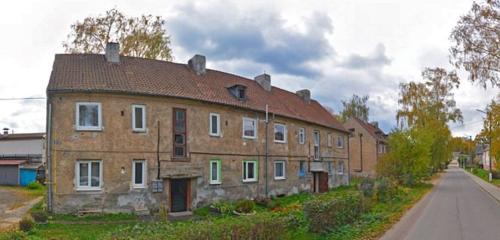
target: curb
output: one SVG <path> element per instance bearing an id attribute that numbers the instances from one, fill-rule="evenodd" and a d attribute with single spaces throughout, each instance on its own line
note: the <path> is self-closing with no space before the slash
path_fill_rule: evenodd
<path id="1" fill-rule="evenodd" d="M 461 170 L 466 173 L 478 186 L 492 198 L 498 202 L 500 205 L 500 196 L 497 196 L 493 193 L 492 194 L 492 189 L 489 189 L 482 185 L 489 185 L 489 187 L 499 191 L 498 194 L 500 195 L 500 189 L 496 186 L 467 171 L 463 169 Z"/>

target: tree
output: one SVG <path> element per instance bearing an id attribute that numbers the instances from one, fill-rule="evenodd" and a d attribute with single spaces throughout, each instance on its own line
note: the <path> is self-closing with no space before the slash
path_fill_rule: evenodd
<path id="1" fill-rule="evenodd" d="M 500 160 L 500 103 L 496 102 L 497 101 L 492 101 L 487 108 L 487 116 L 485 116 L 483 124 L 483 128 L 477 138 L 481 141 L 482 144 L 488 144 L 491 137 L 491 154 L 494 159 Z M 497 164 L 497 169 L 499 169 L 500 165 Z M 500 99 L 500 94 L 499 97 Z"/>
<path id="2" fill-rule="evenodd" d="M 451 34 L 450 38 L 454 45 L 450 48 L 451 58 L 451 62 L 458 68 L 462 68 L 469 72 L 469 79 L 473 82 L 479 82 L 485 89 L 489 81 L 492 86 L 500 87 L 500 77 L 499 79 L 500 63 L 500 0 L 487 0 L 485 4 L 480 5 L 474 1 L 471 11 L 466 15 L 461 17 Z"/>
<path id="3" fill-rule="evenodd" d="M 96 17 L 88 17 L 71 25 L 71 31 L 63 45 L 67 53 L 104 53 L 107 42 L 114 41 L 120 43 L 120 54 L 130 56 L 163 60 L 172 60 L 172 53 L 170 47 L 170 39 L 167 35 L 164 26 L 165 20 L 158 16 L 154 17 L 151 15 L 143 15 L 140 17 L 127 17 L 116 9 L 110 9 L 104 16 L 100 15 Z"/>
<path id="4" fill-rule="evenodd" d="M 367 96 L 360 97 L 354 94 L 351 99 L 344 101 L 345 100 L 342 101 L 343 109 L 340 114 L 342 120 L 345 121 L 349 118 L 351 117 L 355 117 L 365 121 L 368 121 L 369 113 L 369 108 L 367 105 L 367 101 L 368 103 L 369 96 L 365 95 Z"/>

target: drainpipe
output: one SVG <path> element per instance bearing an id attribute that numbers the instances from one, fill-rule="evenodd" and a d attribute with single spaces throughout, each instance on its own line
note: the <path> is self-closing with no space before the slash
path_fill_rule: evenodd
<path id="1" fill-rule="evenodd" d="M 266 117 L 265 124 L 265 193 L 266 199 L 268 196 L 268 125 L 269 121 L 268 114 L 268 105 L 266 104 L 266 113 L 265 119 Z"/>
<path id="2" fill-rule="evenodd" d="M 160 122 L 158 119 L 158 126 L 157 124 L 158 128 L 157 145 L 157 180 L 160 180 L 160 149 L 159 151 L 160 147 Z"/>
<path id="3" fill-rule="evenodd" d="M 47 199 L 47 209 L 49 213 L 53 213 L 53 196 L 52 198 L 53 190 L 53 176 L 52 172 L 51 151 L 51 134 L 52 130 L 51 125 L 52 116 L 51 99 L 52 98 L 48 97 L 47 102 L 47 107 L 46 128 L 46 153 L 47 159 L 46 157 L 47 165 L 48 178 Z"/>
<path id="4" fill-rule="evenodd" d="M 361 174 L 363 171 L 363 156 L 362 149 L 363 145 L 362 144 L 362 140 L 363 134 L 361 133 L 359 133 L 360 145 L 360 170 Z"/>

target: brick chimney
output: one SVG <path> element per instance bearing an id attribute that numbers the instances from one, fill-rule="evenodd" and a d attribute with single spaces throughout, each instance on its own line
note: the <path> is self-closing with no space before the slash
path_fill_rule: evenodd
<path id="1" fill-rule="evenodd" d="M 254 79 L 261 87 L 267 91 L 271 91 L 271 76 L 267 74 L 264 73 L 264 74 L 259 75 L 254 78 Z"/>
<path id="2" fill-rule="evenodd" d="M 191 70 L 195 72 L 196 75 L 204 75 L 206 72 L 206 60 L 205 56 L 197 54 L 196 53 L 188 62 L 188 66 Z"/>
<path id="3" fill-rule="evenodd" d="M 305 89 L 301 90 L 300 90 L 296 92 L 296 96 L 297 95 L 305 101 L 306 103 L 310 103 L 311 96 L 310 91 L 311 90 Z"/>
<path id="4" fill-rule="evenodd" d="M 119 54 L 120 50 L 119 43 L 113 42 L 109 42 L 106 44 L 105 55 L 107 62 L 115 63 L 119 63 L 120 62 L 120 58 Z"/>

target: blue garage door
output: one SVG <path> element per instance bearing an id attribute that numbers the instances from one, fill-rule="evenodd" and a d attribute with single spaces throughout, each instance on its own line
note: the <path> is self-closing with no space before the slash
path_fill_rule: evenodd
<path id="1" fill-rule="evenodd" d="M 20 185 L 23 186 L 27 186 L 29 183 L 37 181 L 36 180 L 36 169 L 25 169 L 21 168 L 20 171 Z"/>

